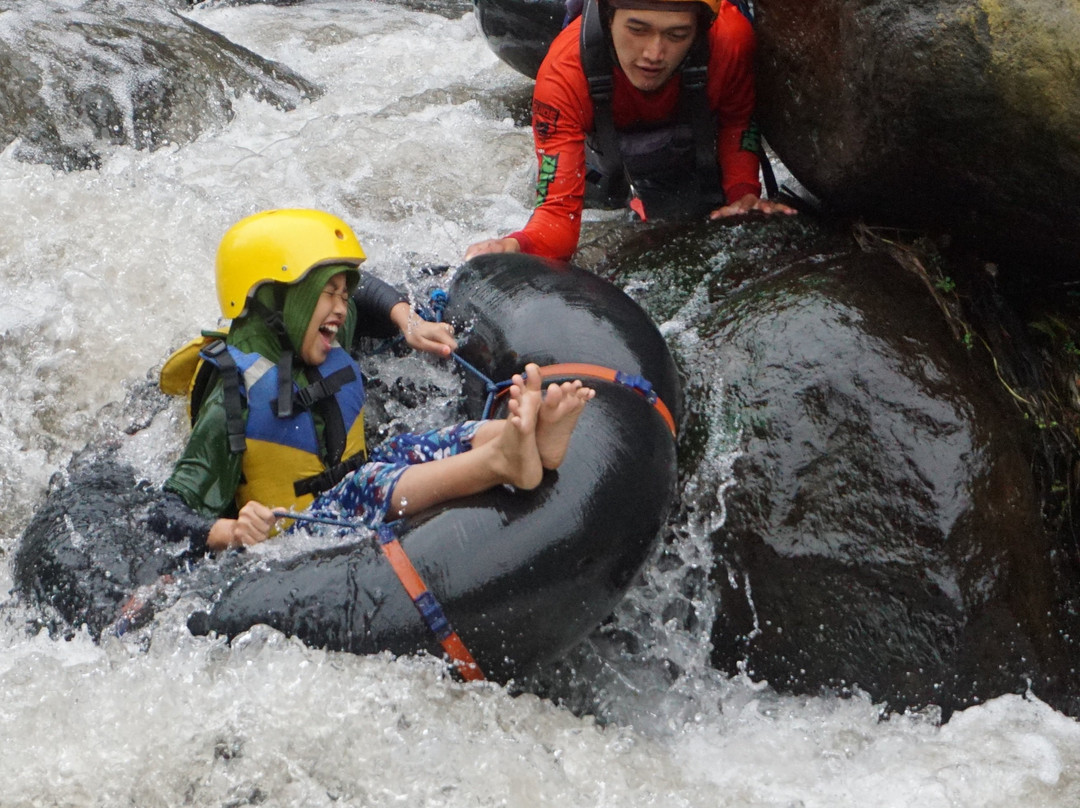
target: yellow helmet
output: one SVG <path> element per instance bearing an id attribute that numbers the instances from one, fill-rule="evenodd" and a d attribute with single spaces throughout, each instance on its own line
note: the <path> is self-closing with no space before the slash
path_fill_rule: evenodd
<path id="1" fill-rule="evenodd" d="M 248 297 L 264 282 L 295 283 L 315 267 L 328 264 L 345 264 L 357 267 L 366 257 L 359 241 L 346 223 L 334 215 L 320 211 L 304 209 L 282 209 L 257 213 L 234 224 L 225 234 L 218 248 L 216 259 L 216 285 L 221 311 L 226 318 L 234 319 L 244 313 Z"/>

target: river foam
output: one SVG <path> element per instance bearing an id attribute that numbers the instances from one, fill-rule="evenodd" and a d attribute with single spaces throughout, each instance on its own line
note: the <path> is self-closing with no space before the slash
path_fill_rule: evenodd
<path id="1" fill-rule="evenodd" d="M 943 726 L 933 712 L 888 717 L 865 697 L 797 697 L 707 668 L 708 631 L 664 623 L 665 607 L 686 598 L 686 580 L 709 573 L 707 535 L 723 517 L 722 507 L 690 519 L 667 565 L 649 571 L 614 623 L 648 641 L 631 659 L 602 631 L 576 659 L 587 665 L 595 718 L 501 686 L 455 683 L 435 660 L 359 657 L 310 649 L 259 627 L 231 645 L 186 633 L 181 601 L 149 632 L 96 644 L 80 633 L 67 641 L 26 633 L 27 610 L 11 599 L 0 610 L 0 806 L 344 805 L 773 808 L 963 808 L 1026 805 L 1067 808 L 1080 804 L 1080 725 L 1032 698 L 1007 696 L 957 714 Z M 469 242 L 518 227 L 528 214 L 534 165 L 530 136 L 511 113 L 530 85 L 490 54 L 471 13 L 455 19 L 394 4 L 342 2 L 195 8 L 191 18 L 323 85 L 325 94 L 289 113 L 243 98 L 229 127 L 205 133 L 190 145 L 143 152 L 120 146 L 107 152 L 100 170 L 65 174 L 0 155 L 0 363 L 6 383 L 0 389 L 0 593 L 12 588 L 11 558 L 20 533 L 54 473 L 99 430 L 124 423 L 123 403 L 195 329 L 216 324 L 211 265 L 217 241 L 232 221 L 264 207 L 313 206 L 334 210 L 354 225 L 375 271 L 408 288 L 422 264 L 456 264 Z M 126 442 L 123 451 L 150 479 L 161 479 L 182 440 L 185 414 L 179 402 Z M 709 502 L 731 484 L 730 456 L 720 454 L 690 487 L 709 488 Z M 672 321 L 664 330 L 673 343 L 693 337 Z M 416 374 L 434 372 L 420 359 L 405 359 Z M 704 616 L 719 605 L 699 600 L 694 606 Z"/>

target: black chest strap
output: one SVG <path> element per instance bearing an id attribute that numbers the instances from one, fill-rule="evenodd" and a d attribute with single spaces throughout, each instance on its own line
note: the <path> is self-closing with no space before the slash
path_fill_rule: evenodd
<path id="1" fill-rule="evenodd" d="M 311 367 L 305 368 L 305 375 L 309 382 L 308 386 L 294 392 L 291 385 L 287 396 L 290 400 L 290 406 L 294 412 L 306 410 L 317 411 L 316 406 L 325 400 L 333 397 L 347 384 L 356 380 L 356 373 L 352 367 L 346 366 L 336 371 L 329 376 L 323 377 L 316 368 Z M 280 414 L 280 408 L 277 398 L 270 405 Z"/>
<path id="2" fill-rule="evenodd" d="M 240 390 L 241 373 L 223 340 L 215 340 L 205 347 L 202 353 L 212 361 L 204 364 L 203 368 L 217 368 L 222 384 L 227 436 L 230 454 L 240 454 L 246 450 L 246 425 L 244 415 L 244 398 Z M 196 385 L 192 392 L 192 420 L 196 419 L 208 386 L 205 378 L 196 380 Z"/>
<path id="3" fill-rule="evenodd" d="M 294 492 L 297 496 L 316 495 L 333 487 L 347 475 L 365 463 L 367 458 L 366 452 L 360 452 L 342 461 L 348 437 L 339 403 L 335 396 L 345 385 L 356 380 L 355 368 L 347 365 L 324 378 L 316 367 L 305 367 L 305 374 L 310 384 L 292 395 L 295 408 L 308 410 L 319 415 L 323 421 L 326 471 L 294 482 Z"/>
<path id="4" fill-rule="evenodd" d="M 310 494 L 317 495 L 331 488 L 352 472 L 359 468 L 367 462 L 367 453 L 362 451 L 353 456 L 330 467 L 321 473 L 295 482 L 294 491 L 298 497 Z"/>
<path id="5" fill-rule="evenodd" d="M 717 120 L 710 107 L 707 92 L 708 66 L 710 54 L 707 35 L 703 34 L 697 37 L 688 54 L 682 72 L 682 81 L 679 103 L 679 121 L 689 122 L 693 130 L 696 175 L 699 180 L 699 191 L 703 197 L 708 196 L 718 185 L 719 171 L 717 159 Z"/>
<path id="6" fill-rule="evenodd" d="M 340 406 L 335 396 L 344 386 L 356 379 L 355 370 L 347 365 L 324 378 L 316 367 L 306 366 L 304 373 L 310 384 L 295 392 L 290 378 L 287 391 L 282 392 L 279 377 L 279 397 L 270 402 L 271 409 L 280 417 L 291 417 L 292 412 L 309 411 L 321 417 L 324 425 L 324 441 L 326 448 L 325 462 L 329 465 L 337 464 L 344 453 L 347 441 L 347 435 Z M 288 400 L 287 406 L 283 408 L 281 400 L 282 395 Z M 290 416 L 280 415 L 285 409 L 289 412 Z"/>

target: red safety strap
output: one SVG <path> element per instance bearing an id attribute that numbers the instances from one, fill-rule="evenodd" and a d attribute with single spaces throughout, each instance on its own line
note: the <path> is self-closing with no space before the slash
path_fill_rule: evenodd
<path id="1" fill-rule="evenodd" d="M 428 589 L 398 540 L 390 530 L 379 530 L 379 541 L 382 551 L 411 599 L 453 663 L 460 676 L 467 681 L 485 680 L 485 675 L 445 616 L 440 606 Z"/>

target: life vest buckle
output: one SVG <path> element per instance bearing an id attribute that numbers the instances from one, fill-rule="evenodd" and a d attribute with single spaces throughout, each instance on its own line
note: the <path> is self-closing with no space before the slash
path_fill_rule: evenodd
<path id="1" fill-rule="evenodd" d="M 356 380 L 356 375 L 351 366 L 339 369 L 329 376 L 318 379 L 302 389 L 293 392 L 292 401 L 296 408 L 309 411 L 315 404 L 336 394 L 346 384 Z"/>
<path id="2" fill-rule="evenodd" d="M 687 66 L 682 69 L 682 86 L 685 88 L 699 88 L 705 86 L 707 79 L 707 65 L 691 65 Z"/>
<path id="3" fill-rule="evenodd" d="M 300 409 L 309 410 L 314 403 L 327 397 L 325 378 L 320 380 L 304 388 L 294 392 L 293 397 L 293 401 Z"/>
<path id="4" fill-rule="evenodd" d="M 227 351 L 227 346 L 225 341 L 221 339 L 215 339 L 202 348 L 201 354 L 208 359 L 217 359 L 223 353 Z"/>
<path id="5" fill-rule="evenodd" d="M 590 95 L 595 99 L 609 99 L 612 97 L 614 80 L 612 74 L 602 74 L 598 75 L 588 76 L 588 82 L 590 90 Z"/>

